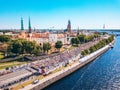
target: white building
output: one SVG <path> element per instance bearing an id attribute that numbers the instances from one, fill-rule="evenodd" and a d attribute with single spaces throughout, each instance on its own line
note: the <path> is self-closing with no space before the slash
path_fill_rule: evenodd
<path id="1" fill-rule="evenodd" d="M 50 33 L 49 36 L 49 42 L 52 43 L 56 43 L 58 41 L 62 41 L 63 44 L 66 44 L 67 42 L 67 35 L 66 34 L 62 34 Z"/>

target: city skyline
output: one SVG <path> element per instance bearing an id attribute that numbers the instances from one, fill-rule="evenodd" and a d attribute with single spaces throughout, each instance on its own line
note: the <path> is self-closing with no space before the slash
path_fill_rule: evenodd
<path id="1" fill-rule="evenodd" d="M 28 28 L 29 16 L 31 19 L 31 26 L 34 30 L 34 28 L 41 29 L 52 29 L 53 27 L 56 29 L 65 29 L 67 25 L 68 20 L 71 20 L 71 25 L 73 29 L 77 29 L 78 27 L 81 29 L 102 29 L 105 23 L 106 29 L 119 29 L 120 27 L 120 23 L 119 25 L 120 17 L 119 19 L 120 14 L 120 10 L 119 12 L 120 6 L 120 0 L 57 0 L 59 1 L 53 0 L 46 0 L 42 1 L 38 0 L 25 0 L 27 1 L 22 0 L 18 1 L 14 0 L 1 0 L 0 3 L 0 21 L 1 19 L 0 25 L 0 29 L 20 29 L 20 21 L 21 17 L 23 18 L 24 22 L 24 28 Z"/>

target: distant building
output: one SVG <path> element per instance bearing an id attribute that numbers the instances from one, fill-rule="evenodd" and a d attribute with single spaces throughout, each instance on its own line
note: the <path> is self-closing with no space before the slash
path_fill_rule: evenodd
<path id="1" fill-rule="evenodd" d="M 21 17 L 21 30 L 19 34 L 13 36 L 13 39 L 21 38 L 31 41 L 35 41 L 39 44 L 41 45 L 45 42 L 48 42 L 52 44 L 52 45 L 56 45 L 54 44 L 58 41 L 62 41 L 64 45 L 65 44 L 67 43 L 67 34 L 61 33 L 57 34 L 59 33 L 46 32 L 48 31 L 39 33 L 35 32 L 32 32 L 30 18 L 29 19 L 29 29 L 28 27 L 29 31 L 28 33 L 26 32 L 25 32 L 23 24 L 23 20 Z"/>
<path id="2" fill-rule="evenodd" d="M 13 40 L 14 39 L 22 38 L 30 41 L 35 41 L 39 44 L 41 45 L 45 42 L 48 42 L 52 44 L 50 45 L 56 45 L 54 44 L 58 41 L 62 41 L 64 45 L 65 44 L 70 44 L 71 38 L 76 37 L 76 35 L 73 31 L 72 33 L 71 27 L 71 23 L 69 19 L 68 22 L 68 23 L 66 31 L 63 33 L 62 31 L 61 33 L 53 32 L 46 31 L 44 32 L 32 32 L 31 23 L 30 19 L 29 17 L 28 28 L 28 32 L 25 32 L 24 28 L 23 19 L 22 17 L 21 19 L 21 29 L 20 33 L 17 34 L 13 36 Z"/>
<path id="3" fill-rule="evenodd" d="M 31 23 L 30 18 L 29 16 L 29 23 L 28 30 L 29 28 L 29 33 L 32 33 Z"/>
<path id="4" fill-rule="evenodd" d="M 78 36 L 81 34 L 78 26 L 77 35 Z"/>
<path id="5" fill-rule="evenodd" d="M 44 42 L 49 42 L 49 32 L 45 32 L 43 33 L 31 33 L 31 37 L 28 39 L 31 41 L 36 41 L 37 43 L 42 45 Z"/>
<path id="6" fill-rule="evenodd" d="M 24 30 L 23 22 L 23 18 L 21 18 L 21 31 Z"/>
<path id="7" fill-rule="evenodd" d="M 68 22 L 67 28 L 68 29 L 64 30 L 65 34 L 67 34 L 66 39 L 67 37 L 67 44 L 70 44 L 71 40 L 71 38 L 75 37 L 76 35 L 73 31 L 72 33 L 71 25 L 71 21 L 69 19 Z"/>
<path id="8" fill-rule="evenodd" d="M 12 32 L 7 32 L 3 34 L 13 36 L 16 35 Z"/>
<path id="9" fill-rule="evenodd" d="M 71 33 L 71 22 L 72 21 L 68 20 L 67 31 L 69 33 Z"/>

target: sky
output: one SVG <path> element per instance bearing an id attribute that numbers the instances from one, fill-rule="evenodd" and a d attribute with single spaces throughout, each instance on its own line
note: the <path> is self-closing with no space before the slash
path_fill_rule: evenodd
<path id="1" fill-rule="evenodd" d="M 120 29 L 120 0 L 0 0 L 0 29 L 20 29 L 20 23 L 21 17 L 23 18 L 24 22 L 24 28 L 28 29 L 28 22 L 29 16 L 31 19 L 31 24 L 32 28 L 43 29 L 64 29 L 68 26 L 67 25 L 69 19 L 71 21 L 71 25 L 73 29 L 77 29 L 78 27 L 81 29 L 101 29 L 103 28 L 103 24 L 105 24 L 107 30 L 108 29 Z"/>

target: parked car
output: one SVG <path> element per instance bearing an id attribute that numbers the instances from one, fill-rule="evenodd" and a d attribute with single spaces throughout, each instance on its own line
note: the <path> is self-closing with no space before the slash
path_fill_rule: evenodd
<path id="1" fill-rule="evenodd" d="M 33 81 L 33 84 L 37 84 L 39 81 L 40 80 L 37 80 Z"/>

